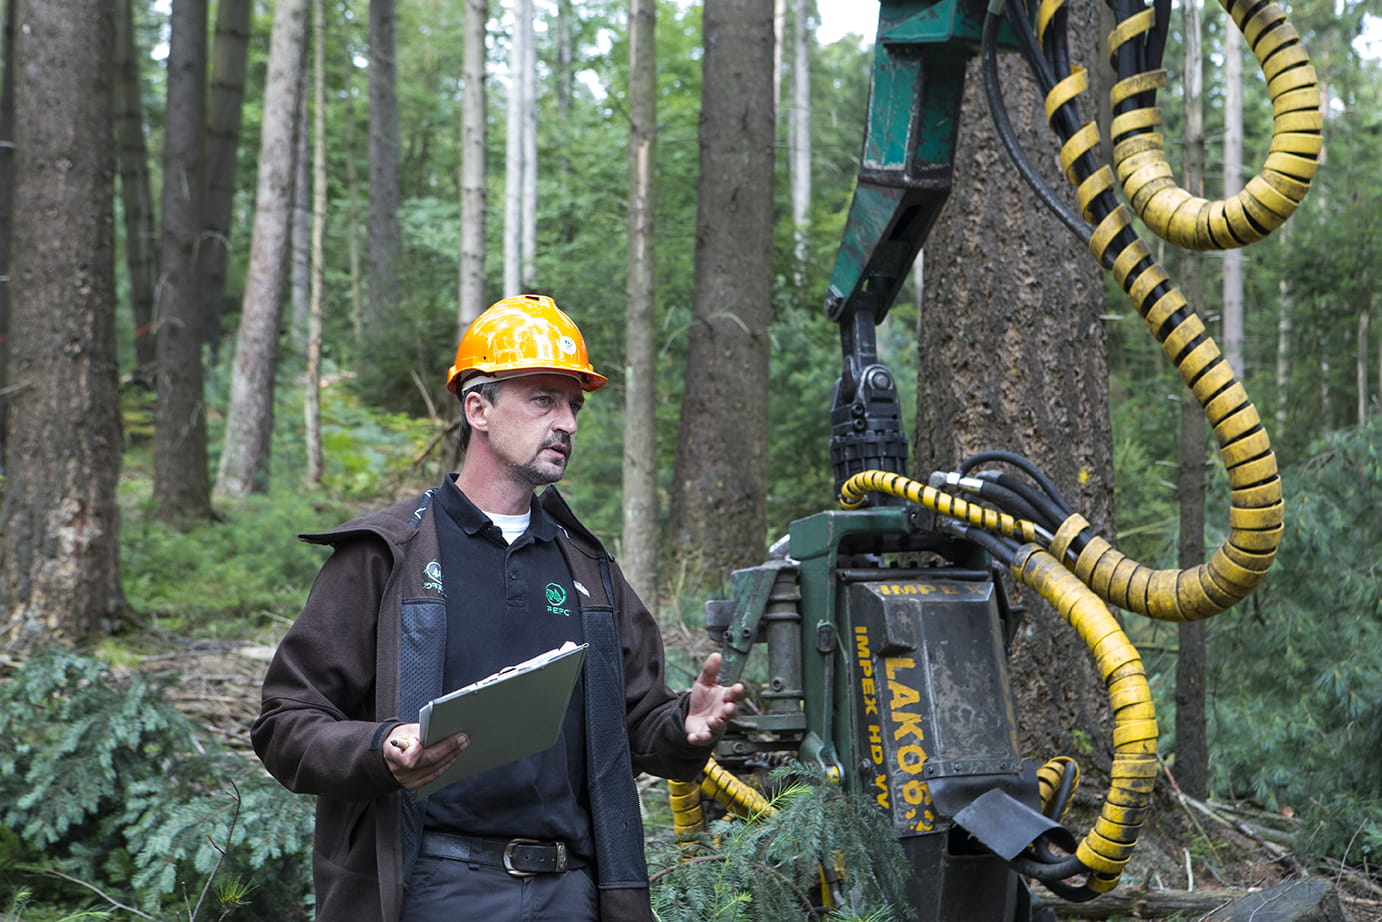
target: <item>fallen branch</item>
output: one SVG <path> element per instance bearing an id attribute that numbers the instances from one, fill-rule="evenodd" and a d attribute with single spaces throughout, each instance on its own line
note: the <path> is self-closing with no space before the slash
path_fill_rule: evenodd
<path id="1" fill-rule="evenodd" d="M 1139 918 L 1158 918 L 1171 916 L 1180 913 L 1202 916 L 1252 891 L 1246 890 L 1147 890 L 1132 888 L 1120 888 L 1083 903 L 1066 903 L 1037 883 L 1035 890 L 1045 904 L 1056 909 L 1059 916 L 1066 918 L 1108 919 L 1120 915 L 1134 915 Z"/>

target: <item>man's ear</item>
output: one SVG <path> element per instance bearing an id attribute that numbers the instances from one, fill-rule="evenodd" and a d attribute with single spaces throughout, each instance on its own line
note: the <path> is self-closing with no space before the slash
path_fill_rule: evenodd
<path id="1" fill-rule="evenodd" d="M 488 412 L 492 405 L 479 392 L 480 388 L 476 388 L 466 393 L 463 398 L 462 405 L 468 423 L 473 430 L 488 432 Z"/>

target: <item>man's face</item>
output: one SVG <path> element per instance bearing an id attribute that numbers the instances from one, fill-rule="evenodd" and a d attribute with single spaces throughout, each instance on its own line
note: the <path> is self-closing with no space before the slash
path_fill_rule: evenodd
<path id="1" fill-rule="evenodd" d="M 570 458 L 578 414 L 584 402 L 584 394 L 578 382 L 565 375 L 546 374 L 522 377 L 503 382 L 495 403 L 486 407 L 489 448 L 515 480 L 536 487 L 556 482 L 562 478 Z"/>

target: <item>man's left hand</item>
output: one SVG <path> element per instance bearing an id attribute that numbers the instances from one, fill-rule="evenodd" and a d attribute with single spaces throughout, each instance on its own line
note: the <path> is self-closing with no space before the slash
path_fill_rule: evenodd
<path id="1" fill-rule="evenodd" d="M 689 708 L 685 723 L 687 742 L 694 744 L 706 744 L 715 740 L 723 730 L 729 720 L 737 711 L 736 702 L 745 694 L 742 682 L 729 686 L 721 686 L 717 682 L 721 666 L 721 653 L 715 652 L 708 656 L 690 692 Z"/>

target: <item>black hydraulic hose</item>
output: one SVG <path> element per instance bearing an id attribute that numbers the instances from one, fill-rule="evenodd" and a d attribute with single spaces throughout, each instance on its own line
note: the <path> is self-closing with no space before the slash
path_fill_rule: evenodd
<path id="1" fill-rule="evenodd" d="M 1009 120 L 998 83 L 996 48 L 997 17 L 991 12 L 986 15 L 982 35 L 982 67 L 986 96 L 997 136 L 1024 180 L 1037 196 L 1086 247 L 1092 239 L 1092 229 L 1062 201 L 1058 199 L 1037 173 L 1018 142 Z"/>
<path id="2" fill-rule="evenodd" d="M 1014 515 L 1034 522 L 1053 533 L 1063 519 L 1045 516 L 1019 492 L 982 475 L 977 478 L 979 495 L 1004 511 Z"/>
<path id="3" fill-rule="evenodd" d="M 982 529 L 972 527 L 952 520 L 944 523 L 946 529 L 952 534 L 979 547 L 990 555 L 994 561 L 1010 568 L 1021 545 L 1016 540 Z"/>
<path id="4" fill-rule="evenodd" d="M 990 480 L 1019 495 L 1032 507 L 1036 514 L 1028 517 L 1050 530 L 1055 528 L 1068 517 L 1070 513 L 1061 509 L 1054 500 L 1034 485 L 1016 476 L 1003 471 L 993 470 L 980 471 L 976 476 L 984 480 Z"/>
<path id="5" fill-rule="evenodd" d="M 1035 859 L 1024 854 L 1014 858 L 1009 862 L 1010 866 L 1025 876 L 1035 878 L 1046 883 L 1059 882 L 1076 875 L 1088 873 L 1090 869 L 1077 857 L 1073 855 L 1067 856 L 1055 862 L 1048 862 Z"/>
<path id="6" fill-rule="evenodd" d="M 1054 483 L 1046 474 L 1029 459 L 1013 452 L 1002 450 L 989 450 L 973 454 L 963 459 L 958 468 L 959 472 L 966 475 L 978 465 L 997 462 L 1010 465 L 1024 472 L 1058 505 L 1063 518 L 1073 514 L 1073 508 Z"/>

